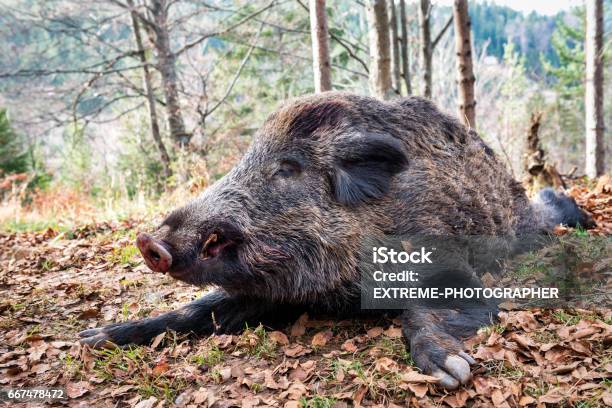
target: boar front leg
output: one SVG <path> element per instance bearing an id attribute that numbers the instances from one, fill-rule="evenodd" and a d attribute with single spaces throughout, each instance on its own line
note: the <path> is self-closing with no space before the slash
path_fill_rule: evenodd
<path id="1" fill-rule="evenodd" d="M 157 335 L 169 329 L 173 330 L 179 333 L 193 333 L 197 335 L 208 335 L 214 333 L 233 333 L 244 329 L 246 324 L 252 327 L 261 323 L 267 326 L 275 326 L 284 324 L 297 318 L 302 311 L 300 307 L 276 304 L 260 299 L 238 296 L 232 296 L 222 291 L 214 291 L 190 303 L 179 309 L 155 317 L 121 323 L 112 324 L 104 327 L 86 330 L 79 333 L 81 343 L 100 348 L 111 343 L 116 345 L 137 344 L 145 344 L 149 342 Z"/>
<path id="2" fill-rule="evenodd" d="M 410 348 L 410 354 L 417 367 L 421 369 L 424 373 L 439 378 L 439 384 L 448 389 L 455 389 L 461 384 L 466 384 L 471 378 L 471 372 L 470 365 L 475 363 L 474 359 L 466 352 L 463 340 L 475 334 L 479 327 L 491 324 L 496 312 L 492 308 L 481 307 L 462 310 L 454 309 L 419 308 L 412 310 L 405 310 L 401 317 L 403 333 Z"/>

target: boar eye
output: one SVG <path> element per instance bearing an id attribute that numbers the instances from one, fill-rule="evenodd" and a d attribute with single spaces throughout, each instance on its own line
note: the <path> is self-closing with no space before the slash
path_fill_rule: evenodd
<path id="1" fill-rule="evenodd" d="M 299 163 L 292 161 L 282 161 L 274 174 L 274 177 L 283 178 L 289 178 L 297 176 L 301 170 Z"/>

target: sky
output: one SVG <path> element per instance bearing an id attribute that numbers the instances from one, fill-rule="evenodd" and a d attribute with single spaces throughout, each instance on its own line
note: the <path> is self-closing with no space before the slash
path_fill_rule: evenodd
<path id="1" fill-rule="evenodd" d="M 553 15 L 562 10 L 567 10 L 571 7 L 583 4 L 583 0 L 494 0 L 493 2 L 499 5 L 507 6 L 519 11 L 522 11 L 528 13 L 534 10 L 540 14 Z M 451 0 L 434 0 L 433 2 L 446 5 L 450 5 L 454 2 Z"/>

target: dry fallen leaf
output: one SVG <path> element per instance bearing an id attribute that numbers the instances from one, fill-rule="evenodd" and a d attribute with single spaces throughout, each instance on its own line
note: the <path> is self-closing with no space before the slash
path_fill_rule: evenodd
<path id="1" fill-rule="evenodd" d="M 467 390 L 459 389 L 454 393 L 444 398 L 444 402 L 453 408 L 459 408 L 464 407 L 469 397 Z"/>
<path id="2" fill-rule="evenodd" d="M 99 309 L 95 308 L 91 308 L 83 310 L 80 314 L 79 313 L 78 319 L 84 320 L 86 319 L 97 318 L 100 314 L 100 313 Z"/>
<path id="3" fill-rule="evenodd" d="M 347 340 L 341 345 L 342 350 L 346 351 L 350 353 L 355 353 L 358 349 L 356 345 L 354 344 L 353 340 Z"/>
<path id="4" fill-rule="evenodd" d="M 521 406 L 525 406 L 533 404 L 536 402 L 535 398 L 532 397 L 527 395 L 524 395 L 519 399 L 518 404 Z"/>
<path id="5" fill-rule="evenodd" d="M 192 394 L 193 402 L 194 404 L 199 405 L 203 404 L 204 402 L 208 400 L 209 391 L 204 388 L 205 387 L 200 387 L 199 389 Z"/>
<path id="6" fill-rule="evenodd" d="M 612 393 L 608 391 L 607 391 L 603 393 L 602 397 L 602 401 L 605 405 L 610 406 L 612 406 Z"/>
<path id="7" fill-rule="evenodd" d="M 292 337 L 299 337 L 305 334 L 306 328 L 306 321 L 307 323 L 309 317 L 307 313 L 303 313 L 297 320 L 293 325 L 290 333 Z"/>
<path id="8" fill-rule="evenodd" d="M 315 334 L 312 339 L 311 344 L 313 347 L 322 347 L 326 345 L 329 340 L 333 337 L 333 332 L 332 334 L 331 330 L 327 330 Z"/>
<path id="9" fill-rule="evenodd" d="M 491 394 L 491 398 L 494 405 L 496 406 L 500 406 L 504 403 L 506 399 L 503 394 L 501 390 L 497 389 L 495 389 Z"/>
<path id="10" fill-rule="evenodd" d="M 397 372 L 398 368 L 398 363 L 393 360 L 387 357 L 381 357 L 375 361 L 375 369 L 380 372 L 382 373 Z"/>
<path id="11" fill-rule="evenodd" d="M 280 394 L 280 398 L 287 398 L 291 400 L 298 400 L 307 393 L 307 389 L 304 384 L 299 381 L 294 381 L 289 387 L 286 391 L 284 391 Z"/>
<path id="12" fill-rule="evenodd" d="M 375 327 L 368 330 L 367 333 L 368 338 L 372 339 L 377 337 L 381 335 L 383 332 L 383 328 L 381 327 Z"/>
<path id="13" fill-rule="evenodd" d="M 539 403 L 543 403 L 556 404 L 560 402 L 566 398 L 566 396 L 560 388 L 556 387 L 550 389 L 547 393 L 542 396 L 539 397 L 538 400 Z"/>
<path id="14" fill-rule="evenodd" d="M 167 371 L 168 371 L 169 367 L 168 361 L 164 358 L 163 359 L 156 363 L 152 371 L 153 375 L 159 376 Z"/>
<path id="15" fill-rule="evenodd" d="M 423 383 L 408 383 L 407 386 L 417 397 L 422 398 L 427 394 L 428 388 L 427 384 Z"/>
<path id="16" fill-rule="evenodd" d="M 400 379 L 402 382 L 411 383 L 420 383 L 424 382 L 429 383 L 436 383 L 439 381 L 436 377 L 425 375 L 413 370 L 411 370 L 401 374 Z"/>
<path id="17" fill-rule="evenodd" d="M 145 400 L 140 401 L 139 403 L 134 406 L 134 408 L 153 408 L 158 400 L 157 399 L 156 397 L 152 396 L 151 397 Z"/>
<path id="18" fill-rule="evenodd" d="M 156 349 L 164 338 L 166 334 L 166 332 L 162 332 L 164 333 L 161 333 L 154 338 L 151 344 L 151 347 L 152 349 Z"/>
<path id="19" fill-rule="evenodd" d="M 269 333 L 268 334 L 268 338 L 272 341 L 277 343 L 281 345 L 288 345 L 289 343 L 288 337 L 283 333 L 279 331 L 273 331 Z"/>
<path id="20" fill-rule="evenodd" d="M 401 328 L 393 326 L 392 326 L 388 328 L 388 329 L 384 331 L 384 335 L 391 338 L 400 338 L 403 336 Z"/>
<path id="21" fill-rule="evenodd" d="M 81 381 L 79 382 L 71 382 L 66 385 L 66 393 L 68 397 L 73 399 L 81 396 L 88 392 L 91 388 L 90 384 L 86 381 Z"/>
<path id="22" fill-rule="evenodd" d="M 362 386 L 357 389 L 353 395 L 352 399 L 355 407 L 360 407 L 363 399 L 368 389 L 366 386 Z"/>
<path id="23" fill-rule="evenodd" d="M 299 344 L 293 344 L 295 345 L 291 345 L 283 347 L 284 354 L 288 357 L 298 357 L 312 352 L 313 351 Z"/>

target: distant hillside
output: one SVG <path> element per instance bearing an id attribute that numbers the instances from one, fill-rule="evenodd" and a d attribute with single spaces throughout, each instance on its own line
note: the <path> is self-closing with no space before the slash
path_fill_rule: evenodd
<path id="1" fill-rule="evenodd" d="M 481 53 L 482 49 L 486 44 L 488 55 L 503 58 L 504 46 L 509 40 L 516 44 L 518 51 L 525 56 L 527 69 L 530 74 L 539 76 L 543 73 L 540 58 L 541 54 L 556 67 L 560 61 L 553 50 L 551 42 L 551 37 L 559 20 L 571 21 L 570 25 L 579 24 L 574 10 L 561 12 L 553 16 L 543 15 L 533 12 L 526 15 L 509 7 L 496 5 L 491 1 L 470 2 L 470 14 L 472 21 L 472 33 L 477 53 Z M 604 4 L 606 33 L 609 37 L 612 27 L 612 0 L 605 0 Z M 450 7 L 446 13 L 451 13 Z"/>
<path id="2" fill-rule="evenodd" d="M 535 12 L 525 14 L 506 6 L 500 6 L 491 1 L 484 1 L 470 2 L 469 11 L 472 24 L 472 36 L 476 50 L 476 55 L 480 55 L 486 45 L 487 55 L 501 59 L 504 54 L 504 45 L 511 40 L 516 46 L 516 50 L 525 56 L 527 70 L 530 75 L 541 76 L 542 70 L 540 55 L 542 54 L 556 66 L 558 60 L 552 48 L 550 39 L 555 29 L 556 21 L 560 18 L 564 18 L 565 13 L 560 13 L 554 16 L 541 15 Z M 438 25 L 442 25 L 452 13 L 452 7 L 441 7 L 435 12 Z"/>
<path id="3" fill-rule="evenodd" d="M 486 44 L 488 54 L 499 58 L 503 57 L 505 44 L 510 41 L 516 44 L 518 50 L 525 56 L 528 70 L 537 74 L 541 73 L 540 57 L 541 53 L 549 60 L 556 64 L 556 57 L 551 46 L 550 39 L 555 27 L 558 16 L 547 16 L 538 14 L 534 12 L 526 15 L 508 7 L 496 5 L 491 2 L 477 2 L 470 5 L 470 14 L 472 21 L 472 29 L 475 46 L 479 53 Z"/>

